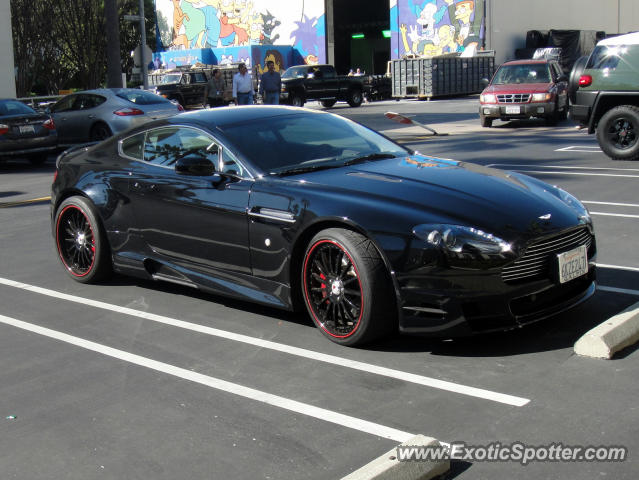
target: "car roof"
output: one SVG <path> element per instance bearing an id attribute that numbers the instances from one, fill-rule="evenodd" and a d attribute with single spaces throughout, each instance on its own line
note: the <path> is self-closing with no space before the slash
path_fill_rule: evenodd
<path id="1" fill-rule="evenodd" d="M 515 60 L 506 62 L 501 66 L 506 65 L 520 65 L 541 64 L 546 64 L 551 62 L 553 60 L 543 59 L 523 59 L 521 60 Z"/>
<path id="2" fill-rule="evenodd" d="M 316 111 L 297 107 L 253 105 L 254 106 L 242 106 L 220 107 L 212 109 L 206 109 L 183 113 L 167 118 L 166 121 L 171 124 L 179 124 L 186 120 L 191 123 L 201 124 L 207 126 L 213 125 L 222 126 L 238 124 L 248 121 L 258 121 L 262 120 L 266 122 L 275 117 L 279 117 L 291 115 L 306 115 L 327 114 L 326 112 Z"/>
<path id="3" fill-rule="evenodd" d="M 609 46 L 613 45 L 630 45 L 639 44 L 639 32 L 635 32 L 633 33 L 626 34 L 613 37 L 607 38 L 598 42 L 597 45 Z"/>

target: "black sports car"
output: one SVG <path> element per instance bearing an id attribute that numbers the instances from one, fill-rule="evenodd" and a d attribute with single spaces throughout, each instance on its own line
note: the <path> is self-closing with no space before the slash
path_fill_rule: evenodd
<path id="1" fill-rule="evenodd" d="M 596 244 L 591 219 L 583 205 L 569 193 L 528 176 L 445 159 L 431 158 L 405 148 L 366 127 L 333 114 L 290 107 L 253 106 L 223 108 L 187 113 L 145 124 L 91 147 L 66 152 L 58 158 L 51 203 L 52 228 L 59 256 L 67 272 L 77 281 L 92 282 L 116 272 L 186 285 L 286 309 L 306 308 L 321 332 L 336 343 L 358 345 L 396 329 L 445 337 L 512 328 L 549 316 L 580 303 L 594 293 Z"/>

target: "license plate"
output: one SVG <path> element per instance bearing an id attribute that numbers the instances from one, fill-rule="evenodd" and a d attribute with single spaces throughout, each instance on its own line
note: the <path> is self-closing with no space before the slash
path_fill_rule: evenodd
<path id="1" fill-rule="evenodd" d="M 571 280 L 586 274 L 588 270 L 588 263 L 586 246 L 581 246 L 574 249 L 557 255 L 558 259 L 559 273 L 559 277 L 560 283 L 565 283 Z"/>
<path id="2" fill-rule="evenodd" d="M 520 106 L 506 106 L 505 109 L 505 113 L 508 114 L 520 114 Z"/>
<path id="3" fill-rule="evenodd" d="M 31 125 L 27 125 L 25 126 L 19 126 L 19 132 L 23 134 L 26 133 L 34 133 L 35 131 L 33 126 Z"/>

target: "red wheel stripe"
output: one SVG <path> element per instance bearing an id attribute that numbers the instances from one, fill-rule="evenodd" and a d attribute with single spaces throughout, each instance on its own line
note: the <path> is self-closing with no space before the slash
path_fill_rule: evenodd
<path id="1" fill-rule="evenodd" d="M 312 246 L 307 255 L 304 264 L 304 288 L 306 301 L 317 324 L 329 335 L 336 338 L 347 338 L 353 335 L 358 330 L 363 313 L 364 301 L 364 297 L 360 280 L 360 275 L 352 258 L 346 250 L 346 249 L 336 242 L 331 240 L 321 240 Z M 324 243 L 329 243 L 339 248 L 349 259 L 355 271 L 361 296 L 361 300 L 360 313 L 354 328 L 348 335 L 336 335 L 330 332 L 324 327 L 322 322 L 318 319 L 310 300 L 308 288 L 307 275 L 307 266 L 311 255 L 315 248 Z"/>

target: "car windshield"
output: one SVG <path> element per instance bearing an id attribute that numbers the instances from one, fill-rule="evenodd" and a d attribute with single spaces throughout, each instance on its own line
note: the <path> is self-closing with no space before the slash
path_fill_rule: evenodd
<path id="1" fill-rule="evenodd" d="M 181 79 L 181 74 L 177 73 L 179 74 L 167 74 L 162 77 L 160 81 L 160 84 L 166 84 L 179 83 Z"/>
<path id="2" fill-rule="evenodd" d="M 147 105 L 163 103 L 168 103 L 169 101 L 164 98 L 149 92 L 142 90 L 127 90 L 125 91 L 121 91 L 117 93 L 118 97 L 129 101 L 137 105 Z"/>
<path id="3" fill-rule="evenodd" d="M 5 101 L 0 103 L 0 115 L 10 115 L 29 114 L 36 113 L 33 109 L 19 101 Z"/>
<path id="4" fill-rule="evenodd" d="M 366 127 L 338 116 L 318 113 L 301 113 L 249 121 L 231 125 L 221 128 L 242 154 L 265 173 L 276 175 L 323 168 L 334 168 L 361 161 L 372 161 L 378 159 L 409 155 L 410 151 L 398 145 Z"/>
<path id="5" fill-rule="evenodd" d="M 281 78 L 285 79 L 292 78 L 304 78 L 305 76 L 305 72 L 307 71 L 307 67 L 303 66 L 301 67 L 292 67 L 288 69 L 282 74 Z"/>
<path id="6" fill-rule="evenodd" d="M 550 75 L 547 64 L 533 64 L 525 65 L 521 64 L 519 65 L 504 65 L 498 69 L 491 84 L 511 84 L 534 83 L 550 83 Z"/>

